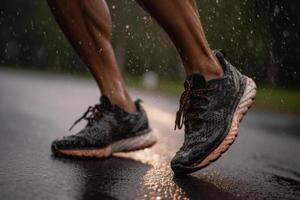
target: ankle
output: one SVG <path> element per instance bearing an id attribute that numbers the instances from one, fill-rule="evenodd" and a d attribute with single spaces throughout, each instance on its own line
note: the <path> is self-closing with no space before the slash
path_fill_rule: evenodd
<path id="1" fill-rule="evenodd" d="M 214 58 L 208 58 L 202 59 L 191 67 L 186 70 L 188 76 L 194 74 L 201 74 L 205 79 L 207 81 L 214 79 L 219 79 L 223 77 L 224 75 L 223 69 L 222 68 L 220 64 L 217 60 L 217 59 L 213 57 Z"/>
<path id="2" fill-rule="evenodd" d="M 137 110 L 135 103 L 130 99 L 128 99 L 126 100 L 121 102 L 117 102 L 116 105 L 117 105 L 125 111 L 129 113 L 135 113 Z"/>
<path id="3" fill-rule="evenodd" d="M 132 113 L 136 112 L 136 106 L 134 102 L 132 100 L 129 94 L 125 84 L 120 76 L 116 75 L 112 75 L 114 76 L 102 76 L 101 82 L 99 84 L 100 90 L 102 95 L 104 95 L 109 99 L 112 104 L 117 106 L 127 112 Z M 106 83 L 104 84 L 101 83 Z"/>
<path id="4" fill-rule="evenodd" d="M 117 106 L 124 110 L 125 111 L 129 113 L 133 113 L 136 112 L 137 109 L 135 104 L 132 100 L 128 95 L 116 94 L 112 93 L 107 95 L 105 94 L 103 95 L 106 95 L 108 97 L 112 104 Z"/>
<path id="5" fill-rule="evenodd" d="M 203 75 L 206 81 L 208 81 L 214 79 L 219 79 L 223 77 L 224 75 L 223 69 L 222 68 L 219 63 L 212 63 L 208 65 L 207 64 L 206 70 L 205 70 Z"/>

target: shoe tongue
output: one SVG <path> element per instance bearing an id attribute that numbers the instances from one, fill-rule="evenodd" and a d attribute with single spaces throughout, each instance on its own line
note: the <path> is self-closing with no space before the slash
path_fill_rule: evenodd
<path id="1" fill-rule="evenodd" d="M 103 95 L 103 96 L 100 97 L 100 104 L 104 106 L 108 106 L 108 107 L 112 105 L 109 99 L 107 98 L 109 97 L 107 97 Z"/>
<path id="2" fill-rule="evenodd" d="M 192 75 L 187 79 L 191 80 L 192 84 L 192 89 L 201 89 L 206 88 L 206 82 L 203 76 L 199 74 L 193 74 L 195 75 Z"/>

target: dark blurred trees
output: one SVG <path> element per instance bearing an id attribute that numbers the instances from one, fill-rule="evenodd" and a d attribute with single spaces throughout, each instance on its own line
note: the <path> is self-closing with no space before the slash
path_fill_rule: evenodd
<path id="1" fill-rule="evenodd" d="M 33 0 L 29 1 L 17 0 L 5 0 L 1 2 L 0 13 L 0 26 L 1 30 L 0 35 L 0 59 L 1 65 L 16 66 L 26 68 L 35 68 L 45 70 L 69 71 L 78 69 L 79 60 L 70 47 L 61 32 L 60 32 L 52 18 L 51 14 L 46 5 L 46 1 Z"/>
<path id="2" fill-rule="evenodd" d="M 220 1 L 216 0 L 198 0 L 200 12 L 207 35 L 212 48 L 223 48 L 227 53 L 229 59 L 245 73 L 253 77 L 260 83 L 281 86 L 290 86 L 300 88 L 299 76 L 300 72 L 299 35 L 300 13 L 299 15 L 300 4 L 299 0 L 267 0 L 263 1 L 255 0 L 245 0 L 241 1 L 233 0 Z M 2 0 L 0 4 L 0 59 L 1 65 L 18 66 L 33 68 L 80 73 L 87 70 L 74 53 L 54 21 L 45 1 L 33 0 L 29 1 L 17 0 Z M 166 35 L 150 16 L 146 13 L 132 0 L 123 1 L 115 0 L 108 1 L 114 23 L 113 32 L 113 45 L 122 70 L 126 75 L 138 76 L 150 70 L 154 71 L 163 78 L 177 80 L 184 77 L 180 61 L 174 47 Z"/>
<path id="3" fill-rule="evenodd" d="M 214 48 L 223 48 L 228 51 L 230 59 L 244 70 L 246 74 L 250 74 L 255 77 L 259 81 L 271 85 L 300 87 L 299 81 L 300 67 L 299 69 L 300 59 L 299 51 L 300 45 L 299 35 L 300 21 L 300 2 L 296 0 L 284 1 L 286 0 L 264 0 L 266 1 L 255 0 L 233 1 L 235 0 L 219 1 L 202 0 L 198 2 L 201 6 L 200 8 L 210 42 Z"/>
<path id="4" fill-rule="evenodd" d="M 269 63 L 266 63 L 267 67 L 267 78 L 271 84 L 277 84 L 281 85 L 287 82 L 291 85 L 294 84 L 299 84 L 299 69 L 300 57 L 299 53 L 300 43 L 299 37 L 300 23 L 300 17 L 299 13 L 300 5 L 299 1 L 293 0 L 288 1 L 282 0 L 269 0 L 263 1 L 255 0 L 255 8 L 261 19 L 261 26 L 265 28 L 262 31 L 265 38 L 265 44 L 269 54 Z"/>

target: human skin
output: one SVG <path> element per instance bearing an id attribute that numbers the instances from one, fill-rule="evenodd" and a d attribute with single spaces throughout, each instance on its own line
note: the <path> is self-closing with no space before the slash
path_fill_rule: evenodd
<path id="1" fill-rule="evenodd" d="M 175 45 L 183 63 L 187 75 L 197 74 L 201 74 L 207 81 L 213 79 L 219 78 L 223 76 L 223 72 L 212 52 L 207 41 L 199 16 L 195 0 L 167 0 L 163 1 L 159 0 L 137 0 L 140 5 L 151 14 L 167 33 Z"/>
<path id="2" fill-rule="evenodd" d="M 128 112 L 135 112 L 136 108 L 130 96 L 123 79 L 118 66 L 111 43 L 112 29 L 112 23 L 108 6 L 104 0 L 48 0 L 48 3 L 60 27 L 77 53 L 88 67 L 96 81 L 100 89 L 101 93 L 109 98 L 113 105 L 117 105 Z M 207 80 L 219 78 L 223 76 L 223 72 L 212 52 L 206 39 L 200 19 L 195 0 L 136 0 L 143 8 L 151 14 L 167 33 L 177 49 L 182 61 L 187 76 L 194 74 L 201 74 Z"/>
<path id="3" fill-rule="evenodd" d="M 134 112 L 136 108 L 128 92 L 118 66 L 111 43 L 112 27 L 112 23 L 108 6 L 104 0 L 48 0 L 48 3 L 60 27 L 77 53 L 88 67 L 96 81 L 100 89 L 101 93 L 109 98 L 113 105 L 117 105 L 128 112 Z"/>

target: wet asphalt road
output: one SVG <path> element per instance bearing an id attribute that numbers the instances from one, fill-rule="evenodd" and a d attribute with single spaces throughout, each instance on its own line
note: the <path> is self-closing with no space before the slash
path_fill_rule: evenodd
<path id="1" fill-rule="evenodd" d="M 50 75 L 33 72 L 23 72 L 4 69 L 0 69 L 0 199 L 31 199 L 138 199 L 285 199 L 300 199 L 300 118 L 259 111 L 251 111 L 243 121 L 240 135 L 235 143 L 227 153 L 220 159 L 205 169 L 185 178 L 174 177 L 169 165 L 170 160 L 183 141 L 183 135 L 180 131 L 173 133 L 174 114 L 178 105 L 177 100 L 157 94 L 132 90 L 133 96 L 143 98 L 152 126 L 159 140 L 156 146 L 150 149 L 126 154 L 119 154 L 107 160 L 81 160 L 52 157 L 50 150 L 50 144 L 53 139 L 70 133 L 66 129 L 85 111 L 88 105 L 94 105 L 97 101 L 99 96 L 97 88 L 94 82 L 62 75 Z M 81 127 L 76 127 L 74 131 L 78 130 L 85 124 L 81 123 Z"/>

